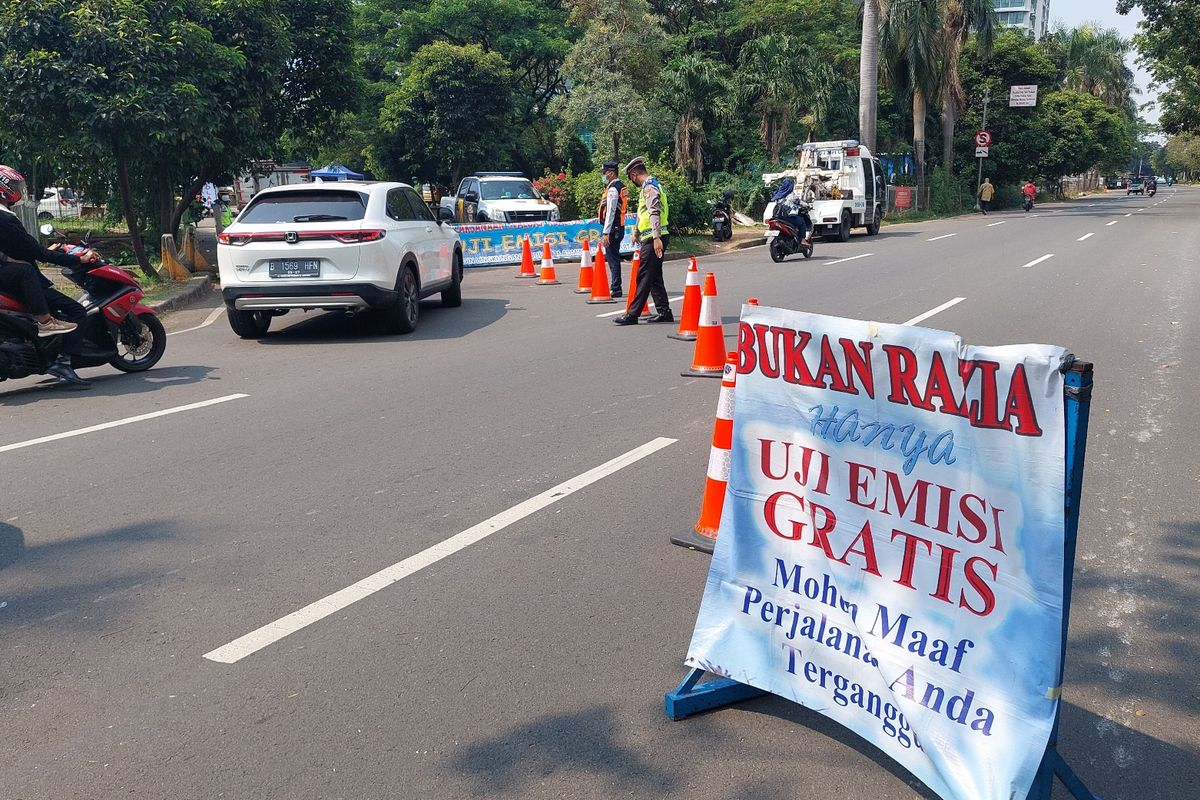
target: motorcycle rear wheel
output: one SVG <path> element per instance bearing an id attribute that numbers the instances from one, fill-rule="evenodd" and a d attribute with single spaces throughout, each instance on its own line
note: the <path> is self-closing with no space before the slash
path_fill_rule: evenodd
<path id="1" fill-rule="evenodd" d="M 139 338 L 132 337 L 125 329 L 125 322 L 118 329 L 117 355 L 109 360 L 108 364 L 121 371 L 131 373 L 145 371 L 156 365 L 165 352 L 166 342 L 166 332 L 161 322 L 156 315 L 149 313 L 137 314 L 135 318 L 140 325 Z"/>

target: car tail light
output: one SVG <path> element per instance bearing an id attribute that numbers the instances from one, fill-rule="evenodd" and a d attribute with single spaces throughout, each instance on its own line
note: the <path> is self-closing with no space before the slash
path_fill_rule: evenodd
<path id="1" fill-rule="evenodd" d="M 223 232 L 217 235 L 219 243 L 234 246 L 243 246 L 252 242 L 261 241 L 285 241 L 285 235 L 282 233 L 233 233 Z"/>
<path id="2" fill-rule="evenodd" d="M 328 232 L 330 236 L 340 242 L 350 244 L 372 242 L 380 240 L 385 237 L 386 231 L 382 229 L 367 229 L 356 231 L 338 231 Z"/>

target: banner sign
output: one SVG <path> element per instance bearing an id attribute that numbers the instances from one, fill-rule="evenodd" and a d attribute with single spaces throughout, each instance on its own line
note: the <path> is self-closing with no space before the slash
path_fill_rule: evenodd
<path id="1" fill-rule="evenodd" d="M 543 241 L 549 241 L 554 259 L 580 258 L 582 254 L 582 241 L 589 238 L 591 251 L 594 257 L 603 229 L 602 221 L 596 219 L 574 221 L 552 222 L 467 224 L 452 226 L 458 233 L 463 248 L 464 266 L 519 264 L 521 260 L 522 240 L 527 234 L 530 238 L 535 263 L 540 263 Z M 629 253 L 633 251 L 632 238 L 636 215 L 626 215 L 626 229 L 620 252 Z"/>
<path id="2" fill-rule="evenodd" d="M 1037 103 L 1038 85 L 1014 85 L 1010 87 L 1009 100 L 1009 107 L 1035 107 Z"/>
<path id="3" fill-rule="evenodd" d="M 895 189 L 894 208 L 910 208 L 912 204 L 912 199 L 911 188 L 906 186 L 897 186 Z"/>
<path id="4" fill-rule="evenodd" d="M 712 563 L 686 664 L 780 695 L 836 720 L 885 752 L 946 800 L 1008 800 L 1026 797 L 1047 745 L 1058 702 L 1057 674 L 1062 646 L 1065 432 L 1060 347 L 1039 345 L 972 347 L 950 332 L 745 306 L 739 329 L 731 475 Z"/>

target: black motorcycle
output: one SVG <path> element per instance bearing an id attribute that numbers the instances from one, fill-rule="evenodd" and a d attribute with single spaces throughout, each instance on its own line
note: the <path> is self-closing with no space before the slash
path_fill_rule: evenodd
<path id="1" fill-rule="evenodd" d="M 732 190 L 725 190 L 721 197 L 714 202 L 714 208 L 712 219 L 713 239 L 718 242 L 727 241 L 732 238 L 732 213 L 731 202 L 733 195 Z"/>
<path id="2" fill-rule="evenodd" d="M 795 225 L 784 215 L 786 206 L 782 203 L 778 203 L 772 217 L 767 221 L 768 229 L 766 234 L 770 256 L 774 262 L 778 263 L 783 261 L 787 256 L 798 253 L 802 254 L 804 258 L 811 258 L 813 254 L 813 245 L 810 237 L 806 242 Z M 808 214 L 808 209 L 797 210 L 797 214 Z"/>

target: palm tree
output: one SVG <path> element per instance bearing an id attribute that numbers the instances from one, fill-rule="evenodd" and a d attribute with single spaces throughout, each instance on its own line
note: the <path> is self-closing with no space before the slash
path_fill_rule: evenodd
<path id="1" fill-rule="evenodd" d="M 795 101 L 796 79 L 788 58 L 796 50 L 790 37 L 783 34 L 769 34 L 749 40 L 742 48 L 739 55 L 740 80 L 738 86 L 739 101 L 753 108 L 760 118 L 760 137 L 770 163 L 778 163 L 780 145 L 788 135 L 791 109 Z"/>
<path id="2" fill-rule="evenodd" d="M 981 54 L 988 55 L 992 47 L 997 26 L 997 20 L 992 0 L 942 0 L 944 4 L 942 38 L 943 75 L 941 80 L 942 106 L 943 163 L 947 171 L 953 170 L 953 147 L 955 123 L 967 100 L 958 70 L 962 49 L 973 29 L 976 35 Z"/>
<path id="3" fill-rule="evenodd" d="M 782 34 L 768 34 L 751 40 L 742 47 L 739 58 L 738 101 L 752 108 L 760 117 L 760 136 L 770 162 L 778 164 L 781 145 L 788 139 L 793 119 L 800 119 L 807 128 L 809 137 L 824 118 L 836 80 L 833 68 L 795 38 Z"/>
<path id="4" fill-rule="evenodd" d="M 863 25 L 861 39 L 859 77 L 859 139 L 870 151 L 875 152 L 878 104 L 879 42 L 881 11 L 881 0 L 865 0 L 863 4 Z"/>
<path id="5" fill-rule="evenodd" d="M 912 94 L 913 130 L 913 151 L 919 203 L 924 196 L 925 184 L 925 130 L 928 100 L 938 95 L 941 72 L 942 56 L 941 52 L 942 4 L 928 0 L 890 0 L 881 31 L 881 42 L 884 61 L 895 85 L 907 87 Z"/>
<path id="6" fill-rule="evenodd" d="M 1125 106 L 1136 90 L 1132 71 L 1125 65 L 1125 57 L 1132 45 L 1114 29 L 1103 29 L 1094 23 L 1086 23 L 1072 29 L 1057 28 L 1047 46 L 1062 71 L 1066 88 L 1091 94 L 1110 105 Z"/>
<path id="7" fill-rule="evenodd" d="M 674 134 L 676 164 L 680 169 L 693 172 L 696 182 L 703 181 L 703 150 L 706 140 L 704 124 L 704 111 L 712 109 L 727 87 L 723 79 L 721 66 L 713 60 L 697 54 L 687 54 L 671 63 L 665 73 L 662 91 L 664 102 L 679 115 Z"/>

